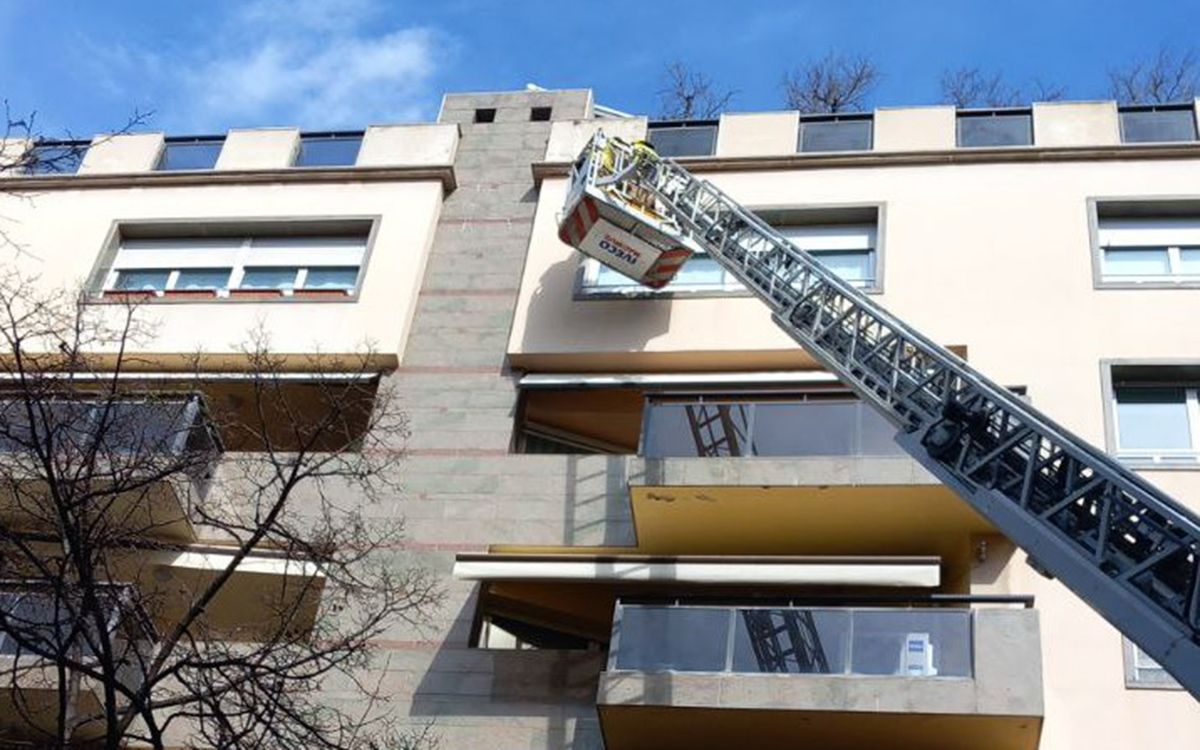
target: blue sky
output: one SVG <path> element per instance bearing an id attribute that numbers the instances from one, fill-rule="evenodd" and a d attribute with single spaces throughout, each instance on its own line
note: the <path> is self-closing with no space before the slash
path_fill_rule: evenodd
<path id="1" fill-rule="evenodd" d="M 653 115 L 663 64 L 678 59 L 738 92 L 730 109 L 751 111 L 781 107 L 780 79 L 784 70 L 831 51 L 873 56 L 885 75 L 873 98 L 876 105 L 932 103 L 939 99 L 938 80 L 943 69 L 969 65 L 1000 72 L 1018 86 L 1038 77 L 1065 85 L 1070 99 L 1103 97 L 1108 69 L 1152 54 L 1163 44 L 1182 51 L 1196 44 L 1200 0 L 883 1 L 845 0 L 818 2 L 646 2 L 431 0 L 416 3 L 379 0 L 110 0 L 0 0 L 0 93 L 15 113 L 36 110 L 46 135 L 88 134 L 120 126 L 135 109 L 155 111 L 148 127 L 176 133 L 217 132 L 240 126 L 298 125 L 307 129 L 355 128 L 371 123 L 433 119 L 443 91 L 516 89 L 531 81 L 549 87 L 592 87 L 603 104 Z"/>

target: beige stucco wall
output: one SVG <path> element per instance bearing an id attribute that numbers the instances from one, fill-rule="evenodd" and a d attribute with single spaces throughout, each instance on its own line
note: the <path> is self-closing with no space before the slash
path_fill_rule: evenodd
<path id="1" fill-rule="evenodd" d="M 121 173 L 146 171 L 154 169 L 162 153 L 165 139 L 163 133 L 139 133 L 135 134 L 101 135 L 94 138 L 80 165 L 79 174 Z"/>
<path id="2" fill-rule="evenodd" d="M 1039 102 L 1033 104 L 1033 128 L 1035 145 L 1048 147 L 1067 146 L 1089 146 L 1112 145 L 1120 143 L 1120 136 L 1116 103 L 1112 101 L 1096 102 Z"/>
<path id="3" fill-rule="evenodd" d="M 299 130 L 294 128 L 264 128 L 260 129 L 236 129 L 228 131 L 214 169 L 221 170 L 282 169 L 292 165 L 299 146 Z"/>
<path id="4" fill-rule="evenodd" d="M 404 124 L 400 125 L 374 125 L 366 130 L 355 166 L 426 166 L 450 164 L 454 162 L 459 139 L 459 128 L 453 124 Z"/>
<path id="5" fill-rule="evenodd" d="M 722 114 L 720 120 L 715 155 L 722 157 L 781 155 L 796 153 L 799 128 L 799 111 L 784 111 L 780 112 Z"/>
<path id="6" fill-rule="evenodd" d="M 952 149 L 956 147 L 955 120 L 955 108 L 951 106 L 930 106 L 907 108 L 885 108 L 874 110 L 874 151 L 914 151 Z"/>
<path id="7" fill-rule="evenodd" d="M 545 162 L 573 162 L 591 137 L 600 129 L 609 135 L 631 141 L 641 140 L 646 137 L 648 120 L 643 117 L 622 119 L 585 119 L 556 121 L 552 125 L 545 155 Z"/>
<path id="8" fill-rule="evenodd" d="M 358 301 L 273 301 L 211 300 L 191 302 L 160 301 L 144 304 L 139 314 L 156 329 L 154 338 L 139 348 L 158 353 L 236 352 L 250 328 L 261 322 L 272 337 L 272 349 L 279 352 L 358 352 L 370 341 L 381 353 L 402 354 L 407 329 L 442 200 L 442 184 L 436 180 L 407 182 L 248 184 L 240 185 L 121 188 L 41 190 L 25 199 L 0 194 L 0 215 L 10 218 L 9 236 L 29 250 L 12 258 L 23 272 L 37 274 L 46 287 L 75 287 L 85 282 L 118 222 L 161 220 L 211 220 L 376 217 L 377 224 Z M 111 306 L 111 314 L 120 314 L 120 306 Z"/>

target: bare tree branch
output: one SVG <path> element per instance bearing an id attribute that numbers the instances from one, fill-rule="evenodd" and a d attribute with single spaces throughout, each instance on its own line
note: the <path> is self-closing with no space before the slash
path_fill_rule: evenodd
<path id="1" fill-rule="evenodd" d="M 1122 68 L 1109 70 L 1109 96 L 1124 104 L 1156 104 L 1189 101 L 1195 98 L 1200 90 L 1200 65 L 1195 50 L 1190 49 L 1180 54 L 1165 46 L 1160 48 L 1152 59 L 1135 60 Z"/>
<path id="2" fill-rule="evenodd" d="M 811 61 L 785 74 L 782 83 L 787 105 L 804 113 L 832 113 L 865 109 L 869 95 L 879 83 L 881 75 L 876 65 L 870 58 L 863 56 L 844 56 L 831 53 L 822 58 Z"/>
<path id="3" fill-rule="evenodd" d="M 370 348 L 354 356 L 311 355 L 305 382 L 296 382 L 287 358 L 272 353 L 268 335 L 256 330 L 242 350 L 247 376 L 232 399 L 205 380 L 200 356 L 191 363 L 192 378 L 155 383 L 123 377 L 136 349 L 151 335 L 136 303 L 96 306 L 73 294 L 37 292 L 37 281 L 10 272 L 0 277 L 0 632 L 17 650 L 6 685 L 38 744 L 60 747 L 85 734 L 99 735 L 112 750 L 137 742 L 164 748 L 168 730 L 210 747 L 348 750 L 429 745 L 433 735 L 401 732 L 388 718 L 381 681 L 367 682 L 377 639 L 400 622 L 419 626 L 440 600 L 441 591 L 424 570 L 396 566 L 393 555 L 403 540 L 403 523 L 380 519 L 372 509 L 398 492 L 398 463 L 408 431 L 392 388 L 375 372 Z M 273 559 L 278 582 L 230 612 L 243 563 Z M 330 679 L 361 697 L 345 710 L 321 700 L 320 686 Z M 183 552 L 222 561 L 202 574 L 172 567 Z M 54 717 L 40 716 L 34 697 L 55 689 Z M 94 710 L 76 696 L 85 689 L 99 702 Z"/>
<path id="4" fill-rule="evenodd" d="M 710 119 L 718 116 L 726 109 L 737 92 L 731 89 L 717 89 L 709 77 L 688 67 L 679 60 L 666 65 L 663 71 L 664 87 L 658 91 L 659 105 L 658 118 L 675 120 Z"/>
<path id="5" fill-rule="evenodd" d="M 1066 87 L 1036 78 L 1027 88 L 1021 88 L 1008 83 L 1001 72 L 985 73 L 975 66 L 943 71 L 940 81 L 943 102 L 962 108 L 983 107 L 997 108 L 1027 105 L 1033 101 L 1059 101 L 1066 96 Z"/>

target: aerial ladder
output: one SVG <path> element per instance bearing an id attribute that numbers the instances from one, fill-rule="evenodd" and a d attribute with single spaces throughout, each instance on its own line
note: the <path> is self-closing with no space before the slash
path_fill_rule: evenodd
<path id="1" fill-rule="evenodd" d="M 659 158 L 648 145 L 608 137 L 602 132 L 593 137 L 571 168 L 569 189 L 559 227 L 560 239 L 652 289 L 665 285 L 693 252 L 707 252 L 770 309 L 774 322 L 897 428 L 896 443 L 1026 552 L 1035 569 L 1062 582 L 1175 677 L 1194 696 L 1200 699 L 1200 518 L 1164 492 L 999 385 L 877 304 L 707 181 L 700 180 L 672 160 Z"/>
<path id="2" fill-rule="evenodd" d="M 800 673 L 827 674 L 832 672 L 820 638 L 813 612 L 809 610 L 785 609 L 743 609 L 741 613 L 759 670 L 766 673 Z"/>

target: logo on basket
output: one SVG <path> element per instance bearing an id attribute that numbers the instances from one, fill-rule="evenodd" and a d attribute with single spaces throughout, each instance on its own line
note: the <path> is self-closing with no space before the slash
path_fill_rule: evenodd
<path id="1" fill-rule="evenodd" d="M 630 246 L 609 234 L 605 234 L 599 242 L 599 247 L 607 253 L 626 263 L 633 265 L 639 262 L 641 253 Z"/>

